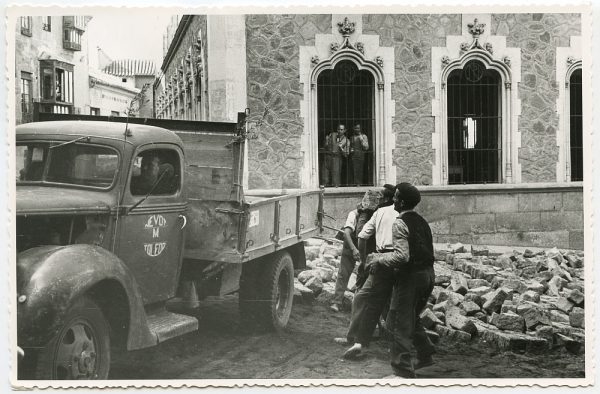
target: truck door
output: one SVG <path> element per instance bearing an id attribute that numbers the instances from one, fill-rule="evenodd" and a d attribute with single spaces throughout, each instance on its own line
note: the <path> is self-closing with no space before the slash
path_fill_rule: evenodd
<path id="1" fill-rule="evenodd" d="M 119 218 L 119 235 L 116 243 L 117 255 L 128 265 L 138 284 L 145 304 L 166 300 L 175 295 L 182 257 L 186 202 L 182 193 L 182 152 L 171 145 L 152 144 L 151 148 L 139 149 L 135 157 L 124 195 L 123 204 L 128 213 Z"/>

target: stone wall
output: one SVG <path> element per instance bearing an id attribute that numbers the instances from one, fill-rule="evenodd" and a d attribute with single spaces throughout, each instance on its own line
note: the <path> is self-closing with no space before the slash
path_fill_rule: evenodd
<path id="1" fill-rule="evenodd" d="M 469 244 L 552 247 L 571 249 L 583 249 L 583 191 L 581 186 L 547 184 L 531 185 L 507 185 L 450 186 L 442 187 L 420 187 L 422 200 L 417 209 L 430 223 L 434 236 L 434 243 L 458 242 Z M 342 226 L 349 211 L 355 208 L 366 189 L 360 190 L 344 189 L 326 191 L 325 212 L 336 219 L 325 219 L 328 226 L 338 228 Z"/>
<path id="2" fill-rule="evenodd" d="M 248 106 L 250 110 L 250 124 L 255 126 L 258 138 L 250 141 L 248 151 L 249 189 L 280 188 L 289 188 L 300 187 L 300 171 L 302 164 L 300 137 L 303 131 L 303 121 L 300 117 L 300 101 L 303 95 L 299 80 L 299 45 L 312 45 L 316 34 L 331 32 L 331 15 L 247 15 L 246 20 L 247 75 Z"/>
<path id="3" fill-rule="evenodd" d="M 555 143 L 559 120 L 556 105 L 559 87 L 556 82 L 555 64 L 556 60 L 556 47 L 569 47 L 570 36 L 577 36 L 581 34 L 581 22 L 579 14 L 493 14 L 492 19 L 491 34 L 507 36 L 507 46 L 521 47 L 522 59 L 522 82 L 518 88 L 521 101 L 521 114 L 519 124 L 521 135 L 521 147 L 519 155 L 522 172 L 522 182 L 556 182 L 556 163 L 558 159 L 558 148 Z"/>
<path id="4" fill-rule="evenodd" d="M 407 181 L 417 185 L 427 185 L 431 183 L 434 154 L 432 147 L 432 134 L 434 130 L 434 119 L 432 115 L 431 101 L 434 96 L 434 88 L 431 79 L 431 46 L 444 46 L 446 35 L 461 35 L 461 15 L 444 14 L 442 15 L 363 15 L 363 34 L 380 35 L 380 45 L 395 47 L 395 80 L 393 84 L 392 99 L 396 101 L 395 115 L 392 126 L 396 141 L 393 153 L 393 162 L 396 167 L 397 180 L 388 180 L 392 183 Z"/>

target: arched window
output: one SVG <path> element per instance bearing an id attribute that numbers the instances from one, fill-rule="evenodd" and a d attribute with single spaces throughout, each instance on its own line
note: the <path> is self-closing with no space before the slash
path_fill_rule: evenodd
<path id="1" fill-rule="evenodd" d="M 499 183 L 502 179 L 502 138 L 501 77 L 499 73 L 492 69 L 487 69 L 483 63 L 477 60 L 470 60 L 460 69 L 453 70 L 447 77 L 447 96 L 448 184 Z"/>
<path id="2" fill-rule="evenodd" d="M 572 181 L 583 181 L 583 148 L 582 105 L 582 73 L 580 68 L 572 72 L 569 81 L 569 108 L 570 142 L 570 169 Z"/>
<path id="3" fill-rule="evenodd" d="M 355 63 L 349 60 L 342 60 L 331 70 L 325 70 L 318 75 L 317 85 L 319 168 L 319 184 L 327 186 L 346 186 L 373 185 L 375 169 L 374 145 L 375 125 L 375 104 L 374 95 L 375 83 L 373 74 L 367 70 L 359 70 Z"/>

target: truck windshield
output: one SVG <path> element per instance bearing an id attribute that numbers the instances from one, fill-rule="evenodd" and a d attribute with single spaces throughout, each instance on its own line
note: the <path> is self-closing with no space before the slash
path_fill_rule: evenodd
<path id="1" fill-rule="evenodd" d="M 118 155 L 115 150 L 105 147 L 95 145 L 76 143 L 67 144 L 31 142 L 26 144 L 22 143 L 16 146 L 16 183 L 46 182 L 106 188 L 112 185 L 118 166 Z M 55 148 L 50 149 L 51 145 Z"/>

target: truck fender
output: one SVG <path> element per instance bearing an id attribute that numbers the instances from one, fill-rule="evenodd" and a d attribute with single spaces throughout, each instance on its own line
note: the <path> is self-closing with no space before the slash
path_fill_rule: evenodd
<path id="1" fill-rule="evenodd" d="M 17 287 L 18 299 L 17 310 L 18 342 L 21 347 L 33 347 L 44 346 L 53 338 L 64 323 L 66 312 L 75 300 L 85 294 L 97 300 L 111 326 L 111 331 L 121 333 L 127 337 L 127 349 L 131 350 L 151 346 L 157 343 L 156 337 L 149 330 L 140 292 L 138 286 L 126 265 L 116 256 L 109 251 L 98 246 L 85 244 L 63 246 L 46 246 L 34 248 L 20 253 L 17 258 Z M 116 338 L 118 343 L 122 338 Z"/>

